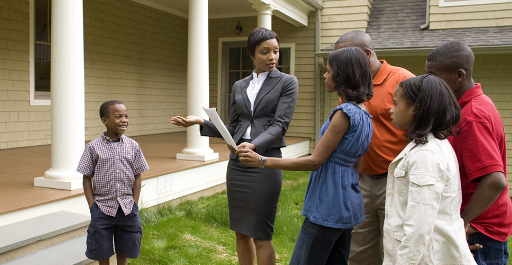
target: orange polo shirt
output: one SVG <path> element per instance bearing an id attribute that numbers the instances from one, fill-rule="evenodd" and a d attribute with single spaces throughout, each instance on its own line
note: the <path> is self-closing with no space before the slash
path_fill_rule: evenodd
<path id="1" fill-rule="evenodd" d="M 398 84 L 403 80 L 415 76 L 415 75 L 403 68 L 391 66 L 385 60 L 380 60 L 382 67 L 373 79 L 373 89 L 374 95 L 371 100 L 366 103 L 369 112 L 373 117 L 373 134 L 369 148 L 364 157 L 363 168 L 363 172 L 373 175 L 383 174 L 388 172 L 388 167 L 392 160 L 404 149 L 407 144 L 406 137 L 407 131 L 396 129 L 391 120 L 391 115 L 389 111 L 393 106 L 393 93 Z"/>

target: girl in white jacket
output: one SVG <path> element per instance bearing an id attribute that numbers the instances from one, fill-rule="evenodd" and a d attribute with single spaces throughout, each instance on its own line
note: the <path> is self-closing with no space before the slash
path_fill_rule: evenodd
<path id="1" fill-rule="evenodd" d="M 410 142 L 402 152 L 391 162 L 388 172 L 386 206 L 384 229 L 384 264 L 465 264 L 476 264 L 470 252 L 466 239 L 463 220 L 460 216 L 461 190 L 457 159 L 450 143 L 445 139 L 454 132 L 452 128 L 457 124 L 460 118 L 460 107 L 448 86 L 439 78 L 429 74 L 407 79 L 401 82 L 394 92 L 394 107 L 390 110 L 393 123 L 398 129 L 407 129 Z"/>

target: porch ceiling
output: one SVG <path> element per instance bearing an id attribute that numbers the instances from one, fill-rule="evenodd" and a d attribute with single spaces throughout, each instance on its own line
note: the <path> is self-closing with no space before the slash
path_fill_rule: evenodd
<path id="1" fill-rule="evenodd" d="M 311 0 L 307 1 L 301 0 L 212 0 L 208 1 L 209 19 L 257 16 L 257 12 L 252 9 L 253 5 L 270 5 L 274 10 L 273 14 L 296 26 L 307 26 L 309 13 L 316 9 L 308 2 L 313 2 L 317 5 L 321 5 L 319 0 Z M 188 18 L 189 0 L 132 0 L 132 1 L 151 7 L 185 18 Z"/>

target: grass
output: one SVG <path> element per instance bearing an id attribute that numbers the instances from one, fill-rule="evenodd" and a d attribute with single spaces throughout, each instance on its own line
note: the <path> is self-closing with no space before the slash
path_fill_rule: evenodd
<path id="1" fill-rule="evenodd" d="M 228 209 L 226 191 L 218 194 L 193 201 L 186 201 L 174 206 L 168 204 L 151 209 L 141 209 L 140 214 L 144 230 L 141 249 L 141 254 L 138 259 L 130 260 L 130 264 L 156 265 L 161 264 L 237 264 L 235 237 L 234 232 L 229 229 Z M 304 218 L 300 214 L 307 184 L 309 172 L 295 172 L 283 171 L 283 186 L 280 197 L 274 231 L 273 240 L 278 257 L 277 264 L 288 264 L 290 259 L 297 236 Z"/>
<path id="2" fill-rule="evenodd" d="M 176 206 L 164 205 L 149 209 L 141 209 L 140 214 L 144 230 L 140 258 L 131 260 L 129 264 L 157 265 L 178 264 L 237 264 L 235 240 L 234 232 L 229 229 L 228 209 L 226 191 L 218 194 L 193 201 L 185 201 Z M 273 240 L 278 257 L 277 264 L 288 264 L 303 218 L 300 214 L 308 179 L 309 172 L 297 172 L 283 171 L 283 186 L 279 202 Z M 507 243 L 512 251 L 512 236 Z M 508 260 L 508 265 L 512 265 L 512 259 Z"/>
<path id="3" fill-rule="evenodd" d="M 511 236 L 508 240 L 508 244 L 509 250 L 512 250 L 512 238 Z M 512 258 L 509 257 L 509 259 L 507 265 L 512 265 Z"/>

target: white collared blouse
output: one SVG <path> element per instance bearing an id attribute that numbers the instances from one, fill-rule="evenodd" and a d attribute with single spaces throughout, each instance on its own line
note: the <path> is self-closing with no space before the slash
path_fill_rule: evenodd
<path id="1" fill-rule="evenodd" d="M 247 95 L 249 99 L 251 107 L 251 112 L 255 111 L 254 110 L 254 103 L 257 96 L 261 88 L 269 73 L 270 72 L 263 72 L 259 74 L 257 74 L 254 70 L 252 74 L 253 77 L 247 89 Z M 243 135 L 242 138 L 247 139 L 251 139 L 251 125 L 249 125 L 249 126 Z"/>
<path id="2" fill-rule="evenodd" d="M 464 223 L 460 216 L 461 198 L 461 189 L 458 165 L 456 156 L 448 140 L 440 140 L 429 134 L 427 144 L 417 144 L 410 142 L 402 152 L 390 163 L 387 182 L 384 231 L 384 264 L 441 264 L 445 265 L 476 264 L 469 249 L 465 236 Z"/>

